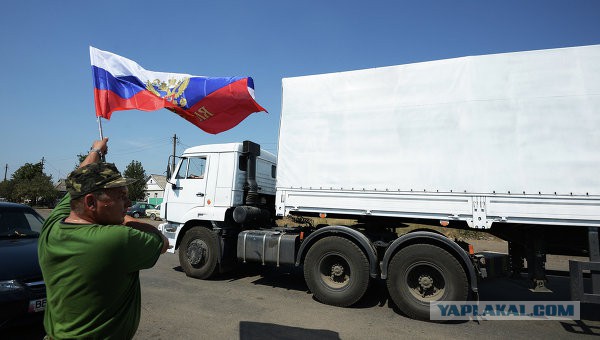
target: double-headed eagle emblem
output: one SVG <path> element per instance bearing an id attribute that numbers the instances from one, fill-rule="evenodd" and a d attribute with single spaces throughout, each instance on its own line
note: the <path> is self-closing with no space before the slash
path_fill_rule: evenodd
<path id="1" fill-rule="evenodd" d="M 154 94 L 159 97 L 163 98 L 168 101 L 181 107 L 185 107 L 187 103 L 186 99 L 183 95 L 185 90 L 189 84 L 190 78 L 186 77 L 182 79 L 171 78 L 166 81 L 162 80 L 156 79 L 151 82 L 146 80 L 146 89 Z"/>

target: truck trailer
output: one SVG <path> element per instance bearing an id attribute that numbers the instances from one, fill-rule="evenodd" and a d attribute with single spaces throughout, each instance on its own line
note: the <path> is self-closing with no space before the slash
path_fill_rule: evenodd
<path id="1" fill-rule="evenodd" d="M 468 244 L 423 226 L 400 234 L 402 227 L 411 224 L 486 232 L 508 242 L 508 271 L 517 277 L 526 272 L 534 290 L 546 291 L 545 255 L 553 254 L 589 257 L 589 261 L 570 261 L 572 299 L 584 302 L 600 302 L 600 258 L 598 243 L 600 211 L 600 45 L 466 57 L 352 71 L 286 78 L 282 79 L 282 106 L 277 156 L 250 142 L 195 146 L 185 150 L 174 168 L 169 168 L 161 217 L 167 221 L 158 227 L 178 252 L 181 265 L 187 276 L 206 279 L 235 268 L 239 263 L 256 262 L 266 265 L 302 267 L 307 286 L 318 301 L 337 306 L 350 306 L 363 297 L 371 279 L 385 279 L 391 300 L 410 318 L 429 319 L 430 302 L 477 300 L 479 278 L 489 275 L 489 263 L 471 251 Z M 592 291 L 583 290 L 584 276 L 592 277 Z M 311 222 L 334 220 L 353 222 L 328 225 Z"/>

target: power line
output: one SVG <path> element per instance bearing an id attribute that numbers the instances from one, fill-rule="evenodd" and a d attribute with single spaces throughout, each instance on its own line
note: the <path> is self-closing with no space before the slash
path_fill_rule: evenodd
<path id="1" fill-rule="evenodd" d="M 188 145 L 181 142 L 180 143 L 180 139 L 178 137 L 177 145 L 179 145 L 183 146 L 187 148 L 188 148 L 192 147 Z"/>
<path id="2" fill-rule="evenodd" d="M 141 151 L 145 151 L 156 147 L 158 145 L 165 145 L 169 144 L 169 146 L 171 142 L 170 137 L 167 141 L 167 139 L 162 139 L 153 143 L 147 144 L 143 146 L 138 147 L 138 148 L 120 152 L 114 153 L 110 153 L 114 156 L 118 156 L 127 154 L 136 153 Z"/>
<path id="3" fill-rule="evenodd" d="M 47 165 L 51 168 L 56 172 L 58 173 L 59 177 L 59 179 L 62 178 L 66 177 L 64 173 L 59 169 L 46 160 Z"/>

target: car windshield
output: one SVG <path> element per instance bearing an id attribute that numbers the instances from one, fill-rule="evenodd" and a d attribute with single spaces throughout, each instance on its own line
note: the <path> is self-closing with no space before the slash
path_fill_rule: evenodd
<path id="1" fill-rule="evenodd" d="M 18 238 L 23 237 L 38 237 L 43 224 L 43 219 L 38 214 L 33 211 L 28 211 L 24 209 L 2 209 L 0 212 L 0 238 L 14 237 Z"/>

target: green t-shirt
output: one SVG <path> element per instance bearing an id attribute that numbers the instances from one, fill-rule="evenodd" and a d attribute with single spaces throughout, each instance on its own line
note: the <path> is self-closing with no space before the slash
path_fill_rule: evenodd
<path id="1" fill-rule="evenodd" d="M 44 318 L 44 326 L 48 335 L 55 339 L 83 338 L 98 339 L 129 339 L 133 337 L 137 329 L 140 317 L 141 297 L 139 278 L 139 270 L 153 267 L 158 259 L 163 245 L 162 240 L 158 235 L 139 231 L 126 226 L 114 225 L 64 224 L 64 219 L 70 214 L 70 197 L 68 193 L 53 211 L 43 226 L 38 245 L 39 260 L 47 290 L 47 305 Z"/>

